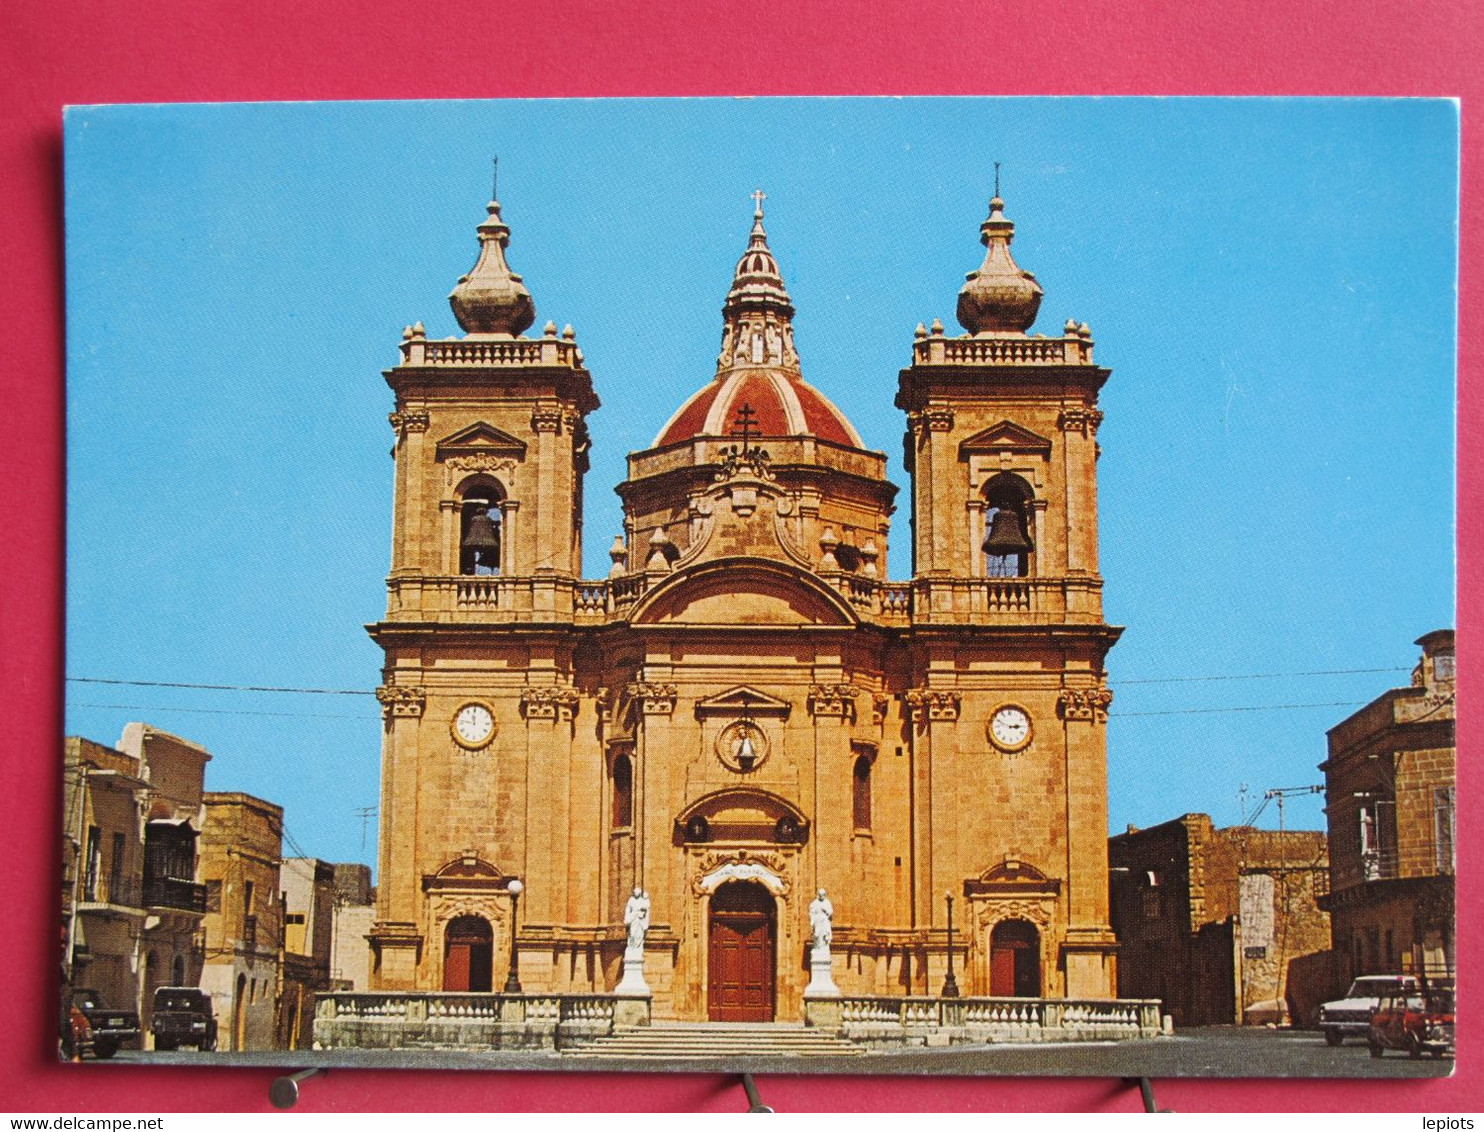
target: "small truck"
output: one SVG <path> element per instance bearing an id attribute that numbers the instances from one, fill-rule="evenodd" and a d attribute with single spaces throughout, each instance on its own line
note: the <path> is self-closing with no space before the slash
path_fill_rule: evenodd
<path id="1" fill-rule="evenodd" d="M 90 988 L 75 988 L 72 993 L 72 1005 L 86 1017 L 89 1029 L 88 1037 L 84 1038 L 79 1053 L 101 1059 L 111 1058 L 124 1043 L 139 1039 L 141 1032 L 138 1014 L 134 1010 L 114 1009 L 104 1006 L 98 992 Z"/>

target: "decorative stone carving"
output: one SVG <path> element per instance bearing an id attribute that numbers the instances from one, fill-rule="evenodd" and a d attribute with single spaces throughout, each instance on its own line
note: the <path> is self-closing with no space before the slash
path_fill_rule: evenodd
<path id="1" fill-rule="evenodd" d="M 426 411 L 418 410 L 402 410 L 390 413 L 388 417 L 389 422 L 394 429 L 400 433 L 405 432 L 423 432 L 429 427 L 429 415 Z"/>
<path id="2" fill-rule="evenodd" d="M 1081 407 L 1069 407 L 1061 410 L 1058 420 L 1059 427 L 1066 432 L 1078 432 L 1085 436 L 1095 436 L 1104 415 L 1100 410 Z"/>
<path id="3" fill-rule="evenodd" d="M 954 414 L 950 408 L 935 408 L 924 409 L 920 416 L 930 431 L 937 432 L 943 432 L 950 431 L 954 424 Z"/>
<path id="4" fill-rule="evenodd" d="M 810 689 L 807 700 L 810 713 L 817 717 L 836 717 L 853 721 L 856 717 L 856 688 L 848 683 L 824 685 L 813 685 Z"/>
<path id="5" fill-rule="evenodd" d="M 883 693 L 872 693 L 872 710 L 871 721 L 873 725 L 881 725 L 885 720 L 889 704 L 889 698 Z"/>
<path id="6" fill-rule="evenodd" d="M 446 481 L 450 486 L 458 479 L 471 473 L 504 474 L 508 483 L 512 478 L 518 465 L 516 460 L 491 453 L 475 453 L 450 457 L 445 461 L 446 473 Z"/>
<path id="7" fill-rule="evenodd" d="M 1025 920 L 1035 925 L 1041 933 L 1044 941 L 1052 922 L 1053 900 L 1049 898 L 1039 899 L 1014 898 L 1004 899 L 988 898 L 981 901 L 977 899 L 977 923 L 981 930 L 990 930 L 998 923 L 1009 920 Z"/>
<path id="8" fill-rule="evenodd" d="M 904 698 L 914 723 L 957 721 L 961 703 L 961 694 L 956 690 L 930 689 L 910 689 L 905 693 Z"/>
<path id="9" fill-rule="evenodd" d="M 696 895 L 710 895 L 723 884 L 733 881 L 755 881 L 761 883 L 775 896 L 786 896 L 790 887 L 782 872 L 782 863 L 775 855 L 754 853 L 741 849 L 734 854 L 708 854 L 702 858 L 698 875 L 691 886 Z"/>
<path id="10" fill-rule="evenodd" d="M 545 719 L 569 721 L 573 718 L 580 695 L 574 688 L 560 686 L 538 687 L 528 687 L 522 690 L 520 701 L 523 716 L 528 720 Z"/>
<path id="11" fill-rule="evenodd" d="M 561 409 L 553 407 L 539 407 L 533 411 L 531 421 L 533 430 L 538 433 L 558 433 L 566 416 Z"/>
<path id="12" fill-rule="evenodd" d="M 375 694 L 382 707 L 383 718 L 417 718 L 423 714 L 425 702 L 425 691 L 421 686 L 399 685 L 382 685 L 377 688 Z"/>
<path id="13" fill-rule="evenodd" d="M 1084 689 L 1063 689 L 1058 700 L 1058 711 L 1061 719 L 1093 722 L 1105 722 L 1113 697 L 1113 692 L 1104 686 Z"/>
<path id="14" fill-rule="evenodd" d="M 660 683 L 639 681 L 628 684 L 625 691 L 629 697 L 640 702 L 643 713 L 647 715 L 656 714 L 668 715 L 673 713 L 679 691 L 674 683 Z"/>

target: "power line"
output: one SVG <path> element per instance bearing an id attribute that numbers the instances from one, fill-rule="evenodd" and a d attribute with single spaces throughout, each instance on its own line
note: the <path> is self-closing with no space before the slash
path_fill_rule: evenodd
<path id="1" fill-rule="evenodd" d="M 1109 712 L 1110 717 L 1123 718 L 1193 714 L 1212 714 L 1234 712 L 1250 712 L 1280 710 L 1290 710 L 1329 707 L 1347 707 L 1360 706 L 1370 701 L 1339 701 L 1322 703 L 1259 705 L 1213 708 L 1175 709 L 1160 711 L 1138 712 Z"/>
<path id="2" fill-rule="evenodd" d="M 1318 670 L 1298 672 L 1221 675 L 1205 675 L 1178 677 L 1154 678 L 1109 681 L 1113 686 L 1121 686 L 1197 682 L 1292 678 L 1296 677 L 1386 673 L 1411 671 L 1410 667 L 1389 667 L 1385 668 L 1364 668 L 1337 670 Z"/>
<path id="3" fill-rule="evenodd" d="M 336 713 L 304 713 L 175 707 L 166 705 L 110 704 L 71 701 L 69 707 L 109 709 L 159 713 L 168 712 L 230 716 L 249 716 L 291 718 L 341 719 L 365 720 L 366 716 L 360 716 Z"/>
<path id="4" fill-rule="evenodd" d="M 141 687 L 161 687 L 182 689 L 279 693 L 337 695 L 372 696 L 375 692 L 364 690 L 329 689 L 267 686 L 247 686 L 224 684 L 204 684 L 176 682 L 127 680 L 68 676 L 66 682 Z"/>

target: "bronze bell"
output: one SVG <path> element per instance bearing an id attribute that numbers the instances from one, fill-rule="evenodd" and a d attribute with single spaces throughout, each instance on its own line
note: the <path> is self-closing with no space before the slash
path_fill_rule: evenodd
<path id="1" fill-rule="evenodd" d="M 1033 550 L 1033 545 L 1023 532 L 1019 515 L 1010 507 L 1000 506 L 993 517 L 991 529 L 984 541 L 982 548 L 985 553 L 994 556 L 1007 556 L 1027 553 Z"/>
<path id="2" fill-rule="evenodd" d="M 498 557 L 499 544 L 495 524 L 486 509 L 481 509 L 469 518 L 465 535 L 461 543 L 461 550 L 477 554 L 479 561 L 485 565 L 493 565 Z"/>

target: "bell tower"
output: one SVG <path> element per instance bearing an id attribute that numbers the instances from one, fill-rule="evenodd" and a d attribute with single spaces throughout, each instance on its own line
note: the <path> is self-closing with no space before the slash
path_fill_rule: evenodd
<path id="1" fill-rule="evenodd" d="M 913 668 L 920 710 L 913 733 L 922 796 L 934 799 L 917 824 L 932 831 L 923 846 L 929 892 L 959 887 L 963 877 L 1028 867 L 1060 881 L 1054 900 L 1048 897 L 1040 938 L 1055 924 L 1056 952 L 1041 958 L 1063 972 L 1068 996 L 1112 996 L 1114 939 L 1108 924 L 1105 727 L 1109 701 L 1103 659 L 1121 631 L 1103 622 L 1097 536 L 1098 393 L 1110 373 L 1094 363 L 1090 329 L 1070 319 L 1058 337 L 1029 333 L 1043 300 L 1043 287 L 1010 255 L 1014 229 L 997 192 L 980 232 L 987 253 L 958 295 L 957 314 L 966 334 L 949 337 L 940 321 L 916 329 L 911 365 L 900 373 L 896 405 L 907 413 L 904 462 L 912 477 Z M 984 821 L 954 821 L 949 811 L 930 812 L 963 781 L 990 782 Z M 993 925 L 999 912 L 989 886 L 963 886 L 979 923 Z"/>
<path id="2" fill-rule="evenodd" d="M 372 943 L 376 984 L 385 989 L 431 988 L 448 982 L 446 926 L 436 919 L 436 909 L 463 901 L 467 920 L 498 954 L 509 949 L 510 877 L 525 874 L 532 850 L 561 861 L 565 850 L 541 841 L 549 819 L 528 814 L 531 785 L 565 772 L 572 759 L 574 621 L 580 592 L 582 482 L 588 463 L 587 414 L 599 406 L 573 330 L 548 322 L 539 337 L 523 336 L 536 318 L 531 294 L 505 260 L 511 232 L 493 199 L 478 230 L 479 258 L 448 297 L 464 336 L 433 340 L 419 322 L 403 331 L 400 362 L 384 376 L 394 393 L 395 479 L 392 556 L 386 616 L 368 630 L 386 654 L 379 697 L 384 717 L 379 903 Z M 521 907 L 537 918 L 556 916 L 549 884 Z M 434 782 L 442 792 L 435 807 L 424 796 Z"/>

